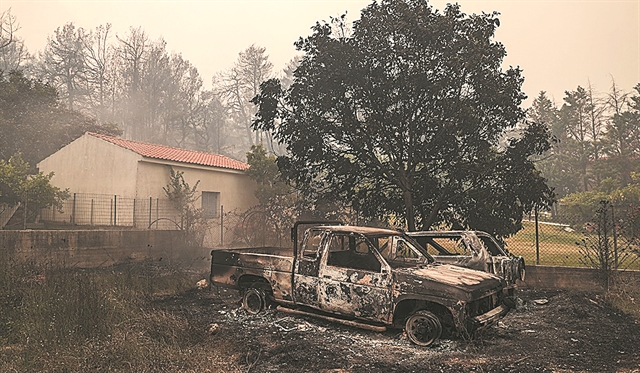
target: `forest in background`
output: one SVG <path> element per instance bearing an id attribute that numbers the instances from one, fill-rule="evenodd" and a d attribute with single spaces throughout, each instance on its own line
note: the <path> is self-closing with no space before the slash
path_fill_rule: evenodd
<path id="1" fill-rule="evenodd" d="M 226 155 L 244 161 L 250 147 L 260 142 L 271 144 L 270 138 L 265 134 L 252 131 L 251 122 L 256 109 L 250 101 L 258 92 L 261 82 L 277 76 L 285 79 L 295 69 L 295 59 L 280 73 L 275 72 L 264 47 L 252 45 L 240 52 L 234 65 L 216 74 L 211 83 L 211 89 L 207 89 L 198 69 L 178 52 L 170 52 L 162 37 L 152 38 L 140 27 L 131 27 L 125 35 L 114 35 L 110 24 L 100 25 L 88 31 L 69 22 L 52 31 L 42 51 L 28 51 L 19 35 L 19 21 L 8 11 L 2 13 L 2 40 L 0 44 L 0 68 L 3 80 L 7 80 L 9 72 L 19 70 L 24 77 L 36 83 L 43 83 L 56 90 L 60 106 L 70 111 L 79 113 L 98 124 L 118 129 L 124 138 Z M 269 150 L 278 151 L 272 145 Z"/>
<path id="2" fill-rule="evenodd" d="M 250 101 L 259 91 L 260 84 L 269 78 L 278 77 L 286 88 L 300 59 L 296 58 L 280 71 L 275 70 L 264 47 L 252 45 L 240 52 L 234 65 L 216 74 L 211 83 L 211 88 L 207 89 L 197 69 L 178 52 L 170 52 L 165 41 L 147 34 L 142 27 L 132 27 L 123 35 L 114 35 L 109 24 L 101 25 L 89 30 L 67 23 L 52 31 L 42 51 L 28 51 L 19 35 L 19 21 L 8 10 L 1 14 L 0 55 L 1 80 L 8 95 L 11 87 L 38 93 L 47 100 L 36 101 L 46 107 L 37 117 L 43 118 L 53 110 L 57 116 L 51 125 L 57 141 L 52 141 L 51 131 L 44 131 L 32 126 L 9 126 L 8 109 L 3 109 L 2 131 L 3 151 L 0 158 L 7 159 L 15 153 L 14 148 L 24 153 L 22 157 L 33 165 L 87 130 L 116 134 L 130 139 L 222 154 L 244 161 L 252 145 L 262 143 L 270 153 L 283 154 L 284 150 L 275 143 L 268 132 L 255 131 L 250 127 L 257 109 Z M 610 89 L 606 92 L 595 91 L 589 84 L 567 91 L 561 103 L 553 102 L 543 91 L 536 97 L 528 111 L 528 120 L 547 124 L 554 137 L 553 148 L 537 161 L 537 166 L 554 189 L 558 198 L 567 203 L 616 195 L 620 201 L 638 200 L 637 186 L 640 167 L 640 84 L 631 93 L 620 90 L 612 76 Z M 21 71 L 21 76 L 12 75 L 11 71 Z"/>

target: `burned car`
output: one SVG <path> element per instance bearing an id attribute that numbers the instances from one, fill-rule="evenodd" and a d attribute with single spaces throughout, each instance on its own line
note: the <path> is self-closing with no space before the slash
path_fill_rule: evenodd
<path id="1" fill-rule="evenodd" d="M 231 287 L 241 290 L 243 308 L 250 313 L 257 313 L 270 306 L 282 312 L 319 317 L 348 325 L 376 331 L 383 331 L 392 328 L 404 329 L 409 340 L 417 345 L 428 346 L 444 334 L 467 336 L 474 331 L 494 324 L 509 311 L 507 285 L 503 279 L 490 273 L 435 262 L 433 258 L 412 239 L 402 232 L 386 229 L 356 226 L 315 224 L 306 230 L 299 245 L 298 238 L 298 222 L 292 230 L 293 248 L 262 247 L 212 250 L 210 282 L 215 285 Z"/>
<path id="2" fill-rule="evenodd" d="M 499 244 L 494 237 L 485 232 L 479 231 L 421 231 L 406 233 L 411 237 L 423 248 L 439 262 L 465 267 L 492 273 L 502 277 L 511 287 L 515 289 L 516 281 L 525 279 L 525 260 L 520 256 L 516 256 L 510 253 Z"/>

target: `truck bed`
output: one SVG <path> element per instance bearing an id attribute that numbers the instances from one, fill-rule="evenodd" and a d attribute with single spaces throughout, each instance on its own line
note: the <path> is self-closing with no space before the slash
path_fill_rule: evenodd
<path id="1" fill-rule="evenodd" d="M 243 248 L 212 250 L 211 275 L 211 281 L 216 284 L 226 286 L 240 288 L 247 281 L 253 278 L 264 278 L 273 286 L 273 295 L 276 299 L 291 300 L 291 278 L 293 270 L 293 248 L 267 247 L 250 248 Z"/>

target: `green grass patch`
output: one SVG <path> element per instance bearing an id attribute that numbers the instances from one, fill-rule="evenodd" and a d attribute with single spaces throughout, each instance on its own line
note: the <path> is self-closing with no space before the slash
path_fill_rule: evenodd
<path id="1" fill-rule="evenodd" d="M 583 267 L 586 265 L 581 261 L 582 257 L 578 243 L 590 233 L 571 231 L 564 226 L 545 224 L 540 223 L 538 232 L 539 240 L 539 251 L 540 265 L 561 266 L 579 266 Z M 536 248 L 536 241 L 535 224 L 532 222 L 523 222 L 523 229 L 513 236 L 506 239 L 507 247 L 514 254 L 523 256 L 527 264 L 536 264 L 537 257 Z M 640 261 L 636 261 L 627 268 L 636 270 L 640 269 Z"/>

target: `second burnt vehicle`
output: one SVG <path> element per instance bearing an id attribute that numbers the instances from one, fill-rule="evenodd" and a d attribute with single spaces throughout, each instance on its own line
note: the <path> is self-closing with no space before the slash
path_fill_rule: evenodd
<path id="1" fill-rule="evenodd" d="M 293 248 L 287 249 L 272 247 L 213 250 L 210 279 L 212 284 L 240 289 L 243 295 L 242 304 L 249 313 L 257 313 L 268 306 L 275 306 L 281 311 L 318 317 L 381 332 L 389 328 L 405 329 L 410 342 L 427 347 L 444 334 L 468 336 L 475 331 L 495 323 L 510 310 L 506 303 L 506 284 L 503 279 L 488 273 L 450 265 L 437 263 L 406 234 L 395 230 L 355 226 L 314 224 L 305 231 L 300 245 L 298 245 L 298 227 L 312 222 L 297 222 L 292 231 Z"/>
<path id="2" fill-rule="evenodd" d="M 502 247 L 491 234 L 481 231 L 451 230 L 453 231 L 428 231 L 408 232 L 407 234 L 411 237 L 424 249 L 439 262 L 480 270 L 498 275 L 506 281 L 509 287 L 509 294 L 514 295 L 517 280 L 525 281 L 525 262 L 523 258 L 512 254 Z"/>

